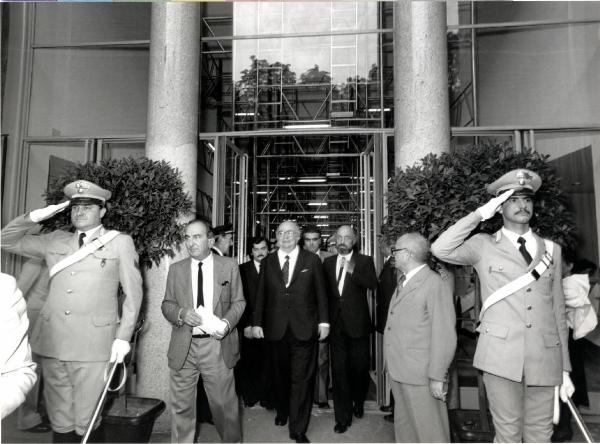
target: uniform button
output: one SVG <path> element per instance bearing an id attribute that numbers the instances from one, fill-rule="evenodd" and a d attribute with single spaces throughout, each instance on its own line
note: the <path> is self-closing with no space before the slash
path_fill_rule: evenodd
<path id="1" fill-rule="evenodd" d="M 66 315 L 70 315 L 71 313 L 71 311 L 69 310 L 67 310 L 63 313 Z"/>
<path id="2" fill-rule="evenodd" d="M 389 313 L 392 315 L 395 313 L 392 311 Z"/>
<path id="3" fill-rule="evenodd" d="M 527 323 L 526 326 L 527 328 L 531 328 L 532 326 L 532 324 L 531 323 Z"/>
<path id="4" fill-rule="evenodd" d="M 486 328 L 485 331 L 487 334 L 489 332 L 489 328 Z"/>
<path id="5" fill-rule="evenodd" d="M 71 276 L 73 276 L 77 273 L 73 271 L 72 271 L 70 272 Z"/>
<path id="6" fill-rule="evenodd" d="M 531 288 L 527 288 L 526 292 L 527 290 L 527 292 L 531 292 Z"/>
<path id="7" fill-rule="evenodd" d="M 557 340 L 555 345 L 557 346 L 560 345 L 560 342 L 558 341 Z"/>
<path id="8" fill-rule="evenodd" d="M 528 305 L 527 308 L 527 310 L 532 310 L 532 306 L 530 305 Z"/>
<path id="9" fill-rule="evenodd" d="M 71 292 L 72 294 L 73 290 L 69 289 L 65 291 L 70 294 Z"/>

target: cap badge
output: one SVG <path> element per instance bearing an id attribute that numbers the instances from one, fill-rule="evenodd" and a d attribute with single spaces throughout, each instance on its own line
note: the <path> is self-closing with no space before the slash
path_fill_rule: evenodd
<path id="1" fill-rule="evenodd" d="M 75 185 L 76 189 L 77 187 L 77 192 L 81 194 L 82 193 L 89 189 L 89 185 L 83 182 L 77 182 Z"/>
<path id="2" fill-rule="evenodd" d="M 530 182 L 533 178 L 528 172 L 524 171 L 518 171 L 516 175 L 517 178 L 519 182 L 519 185 L 523 186 L 526 182 Z"/>

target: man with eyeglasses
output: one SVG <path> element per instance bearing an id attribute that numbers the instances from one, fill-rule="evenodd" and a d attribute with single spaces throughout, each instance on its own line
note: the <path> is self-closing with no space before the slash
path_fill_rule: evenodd
<path id="1" fill-rule="evenodd" d="M 429 242 L 419 233 L 407 233 L 398 238 L 392 251 L 400 279 L 390 302 L 384 337 L 384 352 L 385 366 L 392 381 L 392 391 L 395 399 L 394 422 L 396 442 L 450 442 L 448 415 L 445 402 L 447 390 L 447 372 L 456 348 L 455 315 L 451 289 L 441 276 L 428 267 Z"/>
<path id="2" fill-rule="evenodd" d="M 138 264 L 138 256 L 132 239 L 129 235 L 105 228 L 101 221 L 107 211 L 105 206 L 112 193 L 94 183 L 84 180 L 77 180 L 64 186 L 65 202 L 32 211 L 11 221 L 2 231 L 1 244 L 4 251 L 24 256 L 44 259 L 50 271 L 50 288 L 46 302 L 40 311 L 40 318 L 34 328 L 30 340 L 33 352 L 41 357 L 44 380 L 44 396 L 55 442 L 77 442 L 81 440 L 92 417 L 96 401 L 103 389 L 105 368 L 108 360 L 122 362 L 130 350 L 129 341 L 132 335 L 142 300 L 142 280 Z M 69 207 L 74 232 L 58 230 L 40 235 L 27 234 L 29 230 L 39 222 L 50 218 Z M 99 418 L 90 437 L 91 442 L 103 440 Z M 125 295 L 119 316 L 118 289 L 121 284 Z"/>
<path id="3" fill-rule="evenodd" d="M 454 264 L 474 266 L 480 281 L 482 305 L 478 330 L 479 334 L 473 365 L 482 371 L 494 425 L 496 442 L 549 442 L 553 431 L 552 425 L 555 387 L 559 388 L 560 396 L 565 403 L 574 390 L 569 374 L 571 368 L 567 346 L 568 338 L 564 296 L 561 283 L 561 250 L 558 245 L 533 233 L 530 227 L 534 204 L 533 199 L 542 182 L 538 174 L 526 169 L 516 169 L 505 174 L 487 187 L 488 193 L 494 196 L 490 201 L 461 219 L 442 233 L 432 246 L 432 253 L 442 260 Z M 492 218 L 497 212 L 502 215 L 503 227 L 493 235 L 480 233 L 468 237 L 481 222 Z"/>
<path id="4" fill-rule="evenodd" d="M 327 296 L 321 261 L 316 255 L 299 248 L 300 230 L 295 221 L 285 221 L 277 227 L 276 235 L 279 248 L 276 252 L 270 254 L 262 261 L 255 308 L 253 316 L 253 337 L 258 338 L 265 338 L 269 344 L 273 373 L 273 384 L 277 414 L 275 420 L 275 425 L 284 426 L 289 421 L 289 437 L 297 442 L 310 442 L 306 436 L 311 410 L 314 378 L 317 361 L 317 340 L 323 340 L 329 335 L 329 318 L 327 308 Z"/>
<path id="5" fill-rule="evenodd" d="M 329 376 L 330 372 L 329 346 L 327 341 L 319 341 L 318 350 L 318 355 L 317 374 L 315 380 L 314 402 L 321 408 L 330 408 L 328 401 L 328 389 L 330 380 Z M 332 256 L 332 252 L 321 250 L 322 233 L 319 228 L 312 226 L 308 226 L 303 231 L 303 248 L 308 251 L 317 254 L 323 263 L 325 258 Z"/>
<path id="6" fill-rule="evenodd" d="M 369 339 L 373 329 L 367 299 L 367 291 L 377 289 L 377 277 L 372 257 L 353 251 L 358 238 L 354 229 L 346 224 L 337 228 L 336 239 L 337 255 L 327 258 L 324 262 L 324 268 L 329 294 L 329 311 L 331 319 L 332 332 L 330 338 L 333 384 L 333 393 L 335 420 L 334 433 L 344 433 L 352 423 L 352 417 L 361 418 L 364 414 L 364 405 L 370 381 L 369 371 L 370 357 Z"/>

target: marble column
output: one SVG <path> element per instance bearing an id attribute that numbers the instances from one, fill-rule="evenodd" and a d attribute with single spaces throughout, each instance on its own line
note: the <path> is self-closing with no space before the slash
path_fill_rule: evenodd
<path id="1" fill-rule="evenodd" d="M 200 3 L 157 2 L 152 4 L 151 33 L 149 73 L 146 157 L 157 160 L 165 160 L 180 171 L 187 192 L 195 203 L 197 175 L 198 111 L 200 31 Z M 154 266 L 145 272 L 145 296 L 144 305 L 146 320 L 139 346 L 137 392 L 139 396 L 163 399 L 169 406 L 169 372 L 167 362 L 167 351 L 171 328 L 162 315 L 160 307 L 164 295 L 168 266 L 183 257 L 164 257 L 159 266 Z M 170 416 L 168 407 L 166 413 L 161 416 L 155 425 L 155 430 L 166 430 L 170 428 Z M 192 215 L 183 216 L 189 220 Z"/>
<path id="2" fill-rule="evenodd" d="M 394 62 L 395 164 L 396 168 L 402 168 L 413 164 L 429 153 L 439 153 L 448 151 L 450 147 L 449 109 L 447 79 L 447 42 L 446 3 L 437 1 L 422 1 L 400 0 L 394 3 Z"/>

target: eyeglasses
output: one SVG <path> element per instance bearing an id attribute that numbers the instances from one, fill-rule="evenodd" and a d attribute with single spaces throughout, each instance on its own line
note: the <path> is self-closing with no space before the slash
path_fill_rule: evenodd
<path id="1" fill-rule="evenodd" d="M 392 254 L 396 253 L 396 252 L 404 250 L 408 250 L 408 248 L 392 248 L 391 251 Z"/>
<path id="2" fill-rule="evenodd" d="M 286 231 L 277 231 L 277 235 L 280 236 L 292 236 L 296 234 L 298 232 L 294 230 L 288 230 Z"/>
<path id="3" fill-rule="evenodd" d="M 320 237 L 316 237 L 312 238 L 308 237 L 304 237 L 304 240 L 307 241 L 316 241 L 320 240 Z"/>

